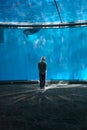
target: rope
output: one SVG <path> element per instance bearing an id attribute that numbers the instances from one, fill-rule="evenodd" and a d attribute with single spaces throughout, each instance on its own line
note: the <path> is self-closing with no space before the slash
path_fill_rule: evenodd
<path id="1" fill-rule="evenodd" d="M 62 24 L 62 19 L 60 13 L 57 2 L 55 1 L 57 0 L 54 0 L 55 5 L 59 16 L 59 17 Z"/>

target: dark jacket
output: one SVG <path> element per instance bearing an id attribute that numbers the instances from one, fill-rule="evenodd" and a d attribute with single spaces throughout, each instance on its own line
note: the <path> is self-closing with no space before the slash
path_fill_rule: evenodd
<path id="1" fill-rule="evenodd" d="M 46 68 L 47 66 L 45 61 L 40 61 L 38 64 L 39 73 L 44 74 L 45 74 L 46 70 Z"/>

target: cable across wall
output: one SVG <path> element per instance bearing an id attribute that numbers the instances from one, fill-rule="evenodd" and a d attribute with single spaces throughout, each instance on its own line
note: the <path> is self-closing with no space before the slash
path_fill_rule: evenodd
<path id="1" fill-rule="evenodd" d="M 60 12 L 58 6 L 58 2 L 57 4 L 56 0 L 54 0 L 54 1 L 57 11 L 59 17 L 62 24 L 62 18 L 60 14 Z"/>

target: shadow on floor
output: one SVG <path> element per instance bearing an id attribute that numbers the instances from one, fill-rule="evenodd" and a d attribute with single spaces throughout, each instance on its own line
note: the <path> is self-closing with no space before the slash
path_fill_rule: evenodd
<path id="1" fill-rule="evenodd" d="M 59 83 L 57 84 L 48 84 L 44 90 L 40 90 L 38 84 L 34 84 L 10 85 L 0 85 L 0 130 L 46 130 L 44 129 L 51 130 L 80 130 L 87 129 L 87 85 L 77 84 L 65 84 Z"/>

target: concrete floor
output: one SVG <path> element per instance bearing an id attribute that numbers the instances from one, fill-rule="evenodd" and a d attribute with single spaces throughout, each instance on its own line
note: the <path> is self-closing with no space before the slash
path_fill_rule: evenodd
<path id="1" fill-rule="evenodd" d="M 19 85 L 21 84 L 16 84 L 0 85 L 0 130 L 46 130 L 44 129 L 51 130 L 86 130 L 87 128 L 87 85 L 85 84 L 65 84 L 60 83 L 56 84 L 48 84 L 43 91 L 39 89 L 39 84 L 25 84 Z"/>

